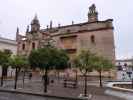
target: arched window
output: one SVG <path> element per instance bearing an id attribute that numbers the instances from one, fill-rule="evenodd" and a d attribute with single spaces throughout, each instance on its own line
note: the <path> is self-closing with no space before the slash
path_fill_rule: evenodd
<path id="1" fill-rule="evenodd" d="M 93 35 L 91 35 L 90 40 L 91 38 L 91 43 L 95 43 L 95 36 Z"/>
<path id="2" fill-rule="evenodd" d="M 32 49 L 35 49 L 35 43 L 33 41 L 32 45 Z"/>
<path id="3" fill-rule="evenodd" d="M 22 44 L 22 50 L 25 50 L 25 44 Z"/>

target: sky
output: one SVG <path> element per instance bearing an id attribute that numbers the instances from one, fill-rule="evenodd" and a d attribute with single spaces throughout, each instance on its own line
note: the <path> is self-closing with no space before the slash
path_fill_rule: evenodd
<path id="1" fill-rule="evenodd" d="M 11 39 L 15 39 L 16 29 L 18 26 L 19 28 L 21 33 L 25 33 L 27 25 L 30 25 L 32 19 L 34 18 L 35 14 L 37 14 L 40 21 L 41 27 L 41 28 L 45 28 L 49 24 L 52 19 L 54 26 L 57 26 L 59 22 L 62 25 L 66 25 L 71 24 L 73 20 L 74 22 L 75 23 L 87 22 L 87 15 L 89 6 L 93 4 L 94 3 L 96 4 L 97 10 L 99 13 L 99 20 L 105 20 L 109 18 L 115 19 L 113 23 L 114 27 L 114 33 L 115 41 L 116 57 L 117 59 L 121 59 L 132 58 L 133 56 L 133 44 L 132 46 L 133 40 L 133 12 L 133 8 L 132 4 L 133 2 L 130 0 L 0 0 L 0 36 L 3 37 Z"/>

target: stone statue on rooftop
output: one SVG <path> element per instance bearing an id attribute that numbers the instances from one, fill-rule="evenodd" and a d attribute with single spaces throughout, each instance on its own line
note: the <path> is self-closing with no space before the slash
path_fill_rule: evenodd
<path id="1" fill-rule="evenodd" d="M 94 3 L 93 5 L 89 7 L 90 14 L 91 13 L 95 13 L 96 11 L 96 7 Z"/>

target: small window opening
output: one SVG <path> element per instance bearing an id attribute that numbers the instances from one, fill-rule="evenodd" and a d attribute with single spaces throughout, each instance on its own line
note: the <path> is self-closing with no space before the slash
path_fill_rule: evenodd
<path id="1" fill-rule="evenodd" d="M 33 41 L 32 45 L 32 49 L 35 49 L 35 43 Z"/>
<path id="2" fill-rule="evenodd" d="M 25 50 L 25 44 L 22 44 L 22 50 Z"/>
<path id="3" fill-rule="evenodd" d="M 91 43 L 95 43 L 95 36 L 93 34 L 91 37 Z"/>

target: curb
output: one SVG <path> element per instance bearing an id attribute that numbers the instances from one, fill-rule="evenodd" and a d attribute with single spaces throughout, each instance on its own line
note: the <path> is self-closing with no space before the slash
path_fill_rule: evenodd
<path id="1" fill-rule="evenodd" d="M 59 99 L 68 100 L 88 100 L 86 99 L 79 98 L 77 97 L 78 98 L 72 97 L 68 97 L 58 96 L 46 94 L 33 93 L 29 92 L 25 92 L 14 90 L 10 90 L 0 89 L 0 93 L 1 92 L 11 93 L 18 94 L 30 95 L 37 96 L 46 97 Z"/>

